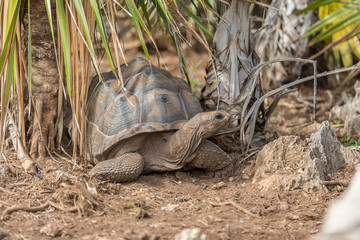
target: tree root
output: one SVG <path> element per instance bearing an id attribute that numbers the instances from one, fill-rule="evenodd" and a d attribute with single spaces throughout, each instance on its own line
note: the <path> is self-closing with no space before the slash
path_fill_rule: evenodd
<path id="1" fill-rule="evenodd" d="M 13 117 L 11 113 L 9 113 L 8 116 L 8 127 L 13 144 L 18 158 L 22 166 L 25 171 L 26 172 L 34 176 L 37 172 L 37 170 L 35 162 L 30 158 L 25 149 L 21 140 L 20 134 L 18 129 L 17 128 Z"/>
<path id="2" fill-rule="evenodd" d="M 232 201 L 228 201 L 226 202 L 220 203 L 208 202 L 213 206 L 218 206 L 231 205 L 237 209 L 248 215 L 256 218 L 260 218 L 261 217 L 252 213 L 248 210 L 244 208 L 238 204 Z"/>
<path id="3" fill-rule="evenodd" d="M 3 214 L 1 216 L 1 220 L 4 220 L 6 216 L 7 215 L 12 213 L 18 211 L 35 212 L 44 210 L 50 206 L 62 211 L 67 212 L 79 211 L 79 213 L 81 212 L 78 206 L 71 207 L 69 208 L 65 208 L 51 201 L 48 201 L 43 204 L 39 206 L 34 207 L 30 207 L 23 205 L 19 205 L 10 207 L 4 210 Z"/>

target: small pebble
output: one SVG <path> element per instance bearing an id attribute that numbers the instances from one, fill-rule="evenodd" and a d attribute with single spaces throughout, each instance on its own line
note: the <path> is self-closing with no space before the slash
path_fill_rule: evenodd
<path id="1" fill-rule="evenodd" d="M 169 204 L 160 208 L 162 209 L 160 210 L 167 211 L 174 211 L 178 210 L 180 206 L 177 204 Z"/>
<path id="2" fill-rule="evenodd" d="M 259 212 L 259 208 L 257 206 L 253 207 L 251 210 L 250 208 L 250 212 L 254 214 L 258 214 Z"/>
<path id="3" fill-rule="evenodd" d="M 251 177 L 247 174 L 243 174 L 242 177 L 243 180 L 249 180 L 250 178 Z"/>
<path id="4" fill-rule="evenodd" d="M 223 188 L 226 184 L 225 183 L 221 181 L 221 182 L 218 183 L 212 186 L 213 189 L 219 189 Z"/>
<path id="5" fill-rule="evenodd" d="M 40 233 L 50 237 L 56 237 L 61 236 L 63 230 L 63 226 L 62 225 L 55 222 L 51 222 L 45 225 L 46 226 L 41 227 L 40 232 Z"/>
<path id="6" fill-rule="evenodd" d="M 271 213 L 278 212 L 278 207 L 274 205 L 269 206 L 266 210 L 266 212 Z"/>
<path id="7" fill-rule="evenodd" d="M 289 208 L 289 206 L 287 202 L 281 202 L 280 205 L 280 209 L 284 211 L 287 211 Z"/>
<path id="8" fill-rule="evenodd" d="M 298 220 L 301 218 L 297 215 L 291 215 L 293 216 L 288 216 L 287 219 L 292 220 Z"/>

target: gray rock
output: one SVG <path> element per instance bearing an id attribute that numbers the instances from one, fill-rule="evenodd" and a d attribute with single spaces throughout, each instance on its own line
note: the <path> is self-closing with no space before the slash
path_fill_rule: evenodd
<path id="1" fill-rule="evenodd" d="M 308 191 L 312 191 L 321 190 L 327 192 L 328 190 L 323 181 L 331 180 L 331 174 L 335 171 L 346 166 L 347 164 L 360 162 L 360 154 L 352 150 L 341 145 L 330 125 L 328 121 L 322 123 L 320 130 L 312 134 L 310 139 L 303 140 L 296 136 L 291 136 L 281 137 L 265 146 L 259 153 L 256 160 L 256 171 L 253 179 L 253 183 L 257 183 L 262 190 L 276 189 L 280 188 L 289 190 L 300 189 L 304 189 Z"/>
<path id="2" fill-rule="evenodd" d="M 253 183 L 256 183 L 263 191 L 272 190 L 285 187 L 291 180 L 291 179 L 296 177 L 298 173 L 295 169 L 301 169 L 308 163 L 308 150 L 310 146 L 310 140 L 308 139 L 303 140 L 296 136 L 282 136 L 266 145 L 257 155 L 255 170 L 255 174 L 253 178 Z"/>
<path id="3" fill-rule="evenodd" d="M 360 157 L 359 154 L 352 150 L 341 145 L 328 121 L 324 121 L 319 131 L 316 132 L 311 135 L 311 145 L 309 151 L 309 161 L 303 172 L 300 174 L 289 184 L 288 189 L 292 190 L 292 189 L 319 190 L 327 192 L 328 190 L 326 186 L 321 181 L 331 180 L 330 174 L 339 169 L 345 167 L 346 164 L 354 162 L 359 162 Z"/>

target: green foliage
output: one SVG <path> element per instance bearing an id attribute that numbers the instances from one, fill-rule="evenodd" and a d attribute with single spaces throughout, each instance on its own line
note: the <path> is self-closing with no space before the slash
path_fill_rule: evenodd
<path id="1" fill-rule="evenodd" d="M 213 38 L 213 36 L 209 29 L 193 14 L 191 10 L 184 5 L 181 1 L 178 1 L 179 4 L 191 18 L 192 19 L 194 20 L 196 24 L 200 27 L 201 30 L 211 38 Z"/>
<path id="2" fill-rule="evenodd" d="M 65 62 L 66 78 L 67 86 L 70 98 L 71 98 L 71 72 L 70 51 L 70 45 L 69 32 L 67 28 L 68 24 L 67 21 L 64 7 L 63 2 L 62 0 L 56 0 L 57 11 L 58 19 L 59 19 L 60 33 L 63 51 L 64 61 Z"/>
<path id="3" fill-rule="evenodd" d="M 356 139 L 357 138 L 352 138 L 352 134 L 347 135 L 346 137 L 340 138 L 340 142 L 344 144 L 346 146 L 360 146 L 360 138 Z"/>
<path id="4" fill-rule="evenodd" d="M 310 44 L 312 44 L 323 41 L 330 47 L 333 55 L 335 68 L 339 68 L 341 64 L 340 63 L 347 67 L 353 65 L 353 53 L 358 58 L 360 58 L 360 43 L 359 39 L 360 35 L 360 8 L 359 1 L 353 0 L 341 3 L 335 0 L 316 0 L 300 12 L 312 10 L 318 10 L 319 16 L 319 20 L 309 28 L 305 36 L 308 37 L 314 34 L 318 34 L 313 39 Z"/>
<path id="5" fill-rule="evenodd" d="M 1 127 L 3 127 L 9 99 L 10 91 L 12 85 L 14 81 L 15 71 L 16 67 L 15 56 L 15 38 L 16 26 L 18 22 L 18 16 L 20 9 L 20 3 L 22 3 L 19 0 L 15 1 L 11 1 L 8 6 L 6 10 L 8 14 L 6 18 L 5 24 L 3 22 L 3 27 L 5 26 L 5 31 L 6 35 L 1 37 L 5 39 L 3 46 L 0 46 L 1 53 L 0 58 L 0 68 L 1 90 Z M 8 75 L 1 78 L 4 73 Z"/>
<path id="6" fill-rule="evenodd" d="M 155 26 L 160 26 L 168 33 L 179 56 L 179 59 L 182 71 L 189 82 L 191 81 L 187 67 L 185 63 L 186 62 L 181 52 L 181 44 L 184 38 L 181 34 L 180 27 L 184 27 L 191 32 L 196 39 L 204 45 L 206 41 L 203 34 L 198 34 L 197 30 L 200 31 L 210 38 L 213 37 L 208 23 L 204 23 L 200 18 L 201 12 L 203 11 L 208 19 L 213 18 L 213 12 L 214 0 L 205 0 L 195 1 L 191 0 L 190 2 L 183 0 L 168 0 L 170 1 L 157 0 L 143 1 L 145 0 L 136 1 L 137 5 L 133 4 L 132 0 L 125 0 L 126 5 L 127 5 L 139 36 L 140 40 L 146 56 L 149 59 L 148 51 L 146 47 L 145 39 L 141 31 L 145 31 L 147 35 L 151 40 L 156 49 L 156 45 L 151 35 L 151 29 Z M 194 22 L 198 29 L 191 27 Z M 206 46 L 205 46 L 210 52 L 211 50 Z"/>

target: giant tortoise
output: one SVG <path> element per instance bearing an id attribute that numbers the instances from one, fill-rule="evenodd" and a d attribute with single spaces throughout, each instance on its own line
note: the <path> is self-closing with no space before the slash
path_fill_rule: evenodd
<path id="1" fill-rule="evenodd" d="M 151 65 L 144 58 L 137 58 L 126 65 L 122 65 L 121 70 L 123 78 L 124 88 L 121 83 L 112 72 L 103 74 L 103 83 L 97 75 L 92 81 L 89 90 L 86 117 L 87 115 L 87 146 L 90 153 L 99 163 L 91 170 L 90 175 L 103 180 L 119 182 L 133 181 L 142 173 L 170 171 L 181 169 L 201 168 L 219 175 L 230 173 L 232 169 L 232 160 L 223 150 L 213 143 L 206 139 L 212 136 L 221 128 L 227 125 L 229 121 L 229 115 L 222 111 L 203 112 L 198 99 L 193 95 L 189 86 L 184 80 L 174 77 L 168 72 Z"/>

